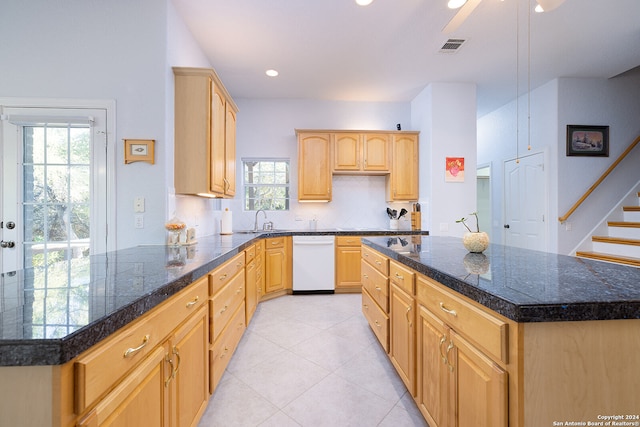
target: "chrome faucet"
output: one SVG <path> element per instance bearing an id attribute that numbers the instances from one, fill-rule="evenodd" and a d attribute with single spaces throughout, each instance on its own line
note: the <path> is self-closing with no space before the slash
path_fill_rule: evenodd
<path id="1" fill-rule="evenodd" d="M 256 211 L 255 218 L 254 227 L 253 231 L 255 232 L 259 231 L 258 224 L 258 213 L 261 212 L 263 213 L 265 221 L 267 218 L 266 212 L 262 209 L 260 209 Z"/>

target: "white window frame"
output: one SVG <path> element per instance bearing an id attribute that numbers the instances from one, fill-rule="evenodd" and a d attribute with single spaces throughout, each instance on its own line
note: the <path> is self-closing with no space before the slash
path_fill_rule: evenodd
<path id="1" fill-rule="evenodd" d="M 242 176 L 243 188 L 242 201 L 243 211 L 250 212 L 256 212 L 255 208 L 251 210 L 247 209 L 247 202 L 246 197 L 247 193 L 246 188 L 249 186 L 254 186 L 255 184 L 246 182 L 245 169 L 245 163 L 252 162 L 269 162 L 273 163 L 280 162 L 284 162 L 287 164 L 289 171 L 289 181 L 285 184 L 259 184 L 258 187 L 264 187 L 279 188 L 283 187 L 287 189 L 286 209 L 276 211 L 290 211 L 291 195 L 291 162 L 289 158 L 242 158 Z"/>

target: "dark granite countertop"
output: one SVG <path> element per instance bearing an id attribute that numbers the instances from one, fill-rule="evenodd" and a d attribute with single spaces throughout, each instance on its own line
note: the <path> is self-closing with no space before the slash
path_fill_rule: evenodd
<path id="1" fill-rule="evenodd" d="M 640 269 L 631 267 L 561 255 L 493 244 L 482 254 L 471 254 L 463 246 L 460 238 L 433 236 L 424 237 L 406 236 L 402 237 L 373 237 L 363 239 L 363 243 L 489 308 L 517 322 L 541 322 L 628 319 L 640 319 Z"/>
<path id="2" fill-rule="evenodd" d="M 237 254 L 260 238 L 277 236 L 318 234 L 375 236 L 380 235 L 396 236 L 408 232 L 402 231 L 349 229 L 305 231 L 304 230 L 209 236 L 200 239 L 196 245 L 179 247 L 141 246 L 54 264 L 46 268 L 33 268 L 0 275 L 0 366 L 39 365 L 52 365 L 63 364 L 137 318 Z"/>

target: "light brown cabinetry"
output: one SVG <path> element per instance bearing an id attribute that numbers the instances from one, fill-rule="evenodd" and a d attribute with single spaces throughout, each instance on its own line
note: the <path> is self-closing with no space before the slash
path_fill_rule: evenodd
<path id="1" fill-rule="evenodd" d="M 370 325 L 378 340 L 387 353 L 389 351 L 389 284 L 388 280 L 389 262 L 388 258 L 366 246 L 362 246 L 361 272 L 362 288 L 362 312 Z"/>
<path id="2" fill-rule="evenodd" d="M 361 292 L 361 242 L 359 237 L 355 236 L 337 236 L 336 241 L 335 270 L 336 274 L 335 283 L 335 293 L 348 292 Z"/>
<path id="3" fill-rule="evenodd" d="M 248 325 L 257 307 L 259 299 L 259 295 L 257 279 L 256 258 L 255 260 L 256 255 L 255 244 L 246 249 L 245 252 L 245 260 L 246 264 L 245 269 L 246 297 L 245 305 L 246 315 L 246 324 Z"/>
<path id="4" fill-rule="evenodd" d="M 333 164 L 333 172 L 337 174 L 342 173 L 356 173 L 365 172 L 373 174 L 381 174 L 388 173 L 390 168 L 390 138 L 388 134 L 376 134 L 353 132 L 340 132 L 332 134 L 334 159 Z"/>
<path id="5" fill-rule="evenodd" d="M 298 133 L 298 201 L 331 201 L 332 196 L 331 153 L 331 136 L 327 133 Z"/>
<path id="6" fill-rule="evenodd" d="M 291 289 L 291 255 L 292 251 L 291 242 L 291 237 L 276 237 L 265 239 L 265 288 L 264 297 L 270 297 L 279 296 Z"/>
<path id="7" fill-rule="evenodd" d="M 231 98 L 213 69 L 188 68 L 174 67 L 175 85 L 175 127 L 174 150 L 174 185 L 176 193 L 214 197 L 232 197 L 235 193 L 235 174 L 236 168 L 235 149 L 236 119 L 237 107 Z"/>
<path id="8" fill-rule="evenodd" d="M 203 414 L 209 396 L 207 380 L 208 364 L 206 353 L 206 344 L 208 340 L 208 328 L 206 302 L 207 282 L 206 278 L 197 282 L 125 329 L 79 356 L 74 364 L 74 412 L 79 415 L 78 425 L 85 426 L 120 425 L 154 425 L 177 426 L 191 425 Z"/>
<path id="9" fill-rule="evenodd" d="M 400 133 L 391 135 L 392 141 L 391 140 L 392 163 L 391 172 L 386 178 L 387 196 L 387 201 L 414 201 L 418 199 L 419 168 L 418 151 L 419 142 L 417 133 Z"/>
<path id="10" fill-rule="evenodd" d="M 415 395 L 415 347 L 416 343 L 415 332 L 415 323 L 416 315 L 414 293 L 414 273 L 391 260 L 389 269 L 390 273 L 389 279 L 390 285 L 390 340 L 389 357 L 411 395 Z"/>
<path id="11" fill-rule="evenodd" d="M 499 427 L 508 425 L 509 408 L 508 404 L 509 388 L 507 367 L 499 359 L 508 360 L 507 339 L 508 323 L 457 297 L 429 279 L 419 276 L 417 280 L 417 297 L 419 304 L 419 314 L 417 352 L 417 398 L 418 406 L 430 425 L 441 427 L 466 426 Z M 494 359 L 489 354 L 499 358 Z"/>
<path id="12" fill-rule="evenodd" d="M 210 323 L 209 346 L 209 358 L 210 368 L 209 391 L 213 393 L 222 376 L 227 365 L 239 342 L 246 327 L 245 292 L 245 253 L 241 252 L 232 258 L 209 274 L 209 319 Z"/>

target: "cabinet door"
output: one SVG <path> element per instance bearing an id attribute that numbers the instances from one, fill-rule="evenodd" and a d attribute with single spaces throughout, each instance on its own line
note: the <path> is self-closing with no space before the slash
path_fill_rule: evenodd
<path id="1" fill-rule="evenodd" d="M 392 167 L 390 175 L 388 179 L 388 189 L 389 194 L 387 196 L 390 201 L 413 201 L 418 199 L 418 182 L 419 178 L 418 157 L 418 136 L 411 134 L 409 135 L 401 134 L 392 136 Z"/>
<path id="2" fill-rule="evenodd" d="M 384 172 L 389 171 L 390 166 L 389 155 L 389 135 L 383 134 L 365 134 L 363 138 L 363 170 L 368 171 L 373 171 Z"/>
<path id="3" fill-rule="evenodd" d="M 285 288 L 286 280 L 286 265 L 285 248 L 277 248 L 273 249 L 267 249 L 265 252 L 265 292 L 268 293 L 286 289 Z"/>
<path id="4" fill-rule="evenodd" d="M 457 413 L 456 422 L 449 425 L 459 427 L 471 426 L 482 427 L 507 427 L 508 417 L 508 385 L 506 372 L 462 337 L 451 331 L 451 342 L 454 348 L 449 354 L 450 363 L 454 370 L 454 377 L 455 391 L 449 395 L 453 400 L 455 413 Z"/>
<path id="5" fill-rule="evenodd" d="M 256 264 L 255 259 L 247 264 L 245 272 L 246 296 L 245 308 L 246 310 L 246 324 L 248 325 L 252 316 L 256 309 L 258 300 L 257 285 L 257 275 Z"/>
<path id="6" fill-rule="evenodd" d="M 332 182 L 330 156 L 331 150 L 329 134 L 299 134 L 298 171 L 298 200 L 331 201 L 331 190 Z"/>
<path id="7" fill-rule="evenodd" d="M 225 165 L 226 161 L 225 146 L 225 127 L 226 107 L 225 100 L 222 94 L 217 91 L 214 86 L 212 96 L 211 138 L 210 165 L 210 191 L 219 194 L 224 194 L 225 188 Z"/>
<path id="8" fill-rule="evenodd" d="M 161 346 L 154 351 L 114 389 L 98 403 L 98 405 L 79 421 L 77 425 L 81 427 L 114 426 L 169 426 L 169 388 L 165 386 L 165 379 L 169 374 L 166 368 L 165 357 L 167 350 L 167 346 Z"/>
<path id="9" fill-rule="evenodd" d="M 334 171 L 357 171 L 361 169 L 361 135 L 353 133 L 336 133 L 334 136 L 334 162 L 333 167 Z"/>
<path id="10" fill-rule="evenodd" d="M 411 395 L 415 395 L 415 305 L 414 298 L 403 291 L 396 284 L 391 284 L 390 301 L 390 350 L 389 355 L 391 360 Z"/>
<path id="11" fill-rule="evenodd" d="M 181 327 L 177 330 L 171 342 L 170 357 L 172 361 L 171 383 L 173 395 L 172 403 L 173 407 L 172 425 L 181 427 L 192 426 L 196 420 L 200 418 L 207 406 L 209 395 L 208 372 L 209 368 L 208 353 L 208 316 L 207 307 L 203 306 Z"/>
<path id="12" fill-rule="evenodd" d="M 231 106 L 230 103 L 226 103 L 225 136 L 225 188 L 224 192 L 226 196 L 233 197 L 236 192 L 236 113 Z"/>
<path id="13" fill-rule="evenodd" d="M 430 426 L 439 427 L 447 427 L 448 419 L 447 403 L 448 399 L 448 381 L 449 375 L 446 363 L 447 329 L 444 323 L 422 306 L 419 306 L 417 336 L 417 399 L 418 407 Z"/>
<path id="14" fill-rule="evenodd" d="M 340 246 L 336 248 L 336 290 L 341 289 L 360 289 L 361 285 L 361 253 L 360 246 Z"/>

